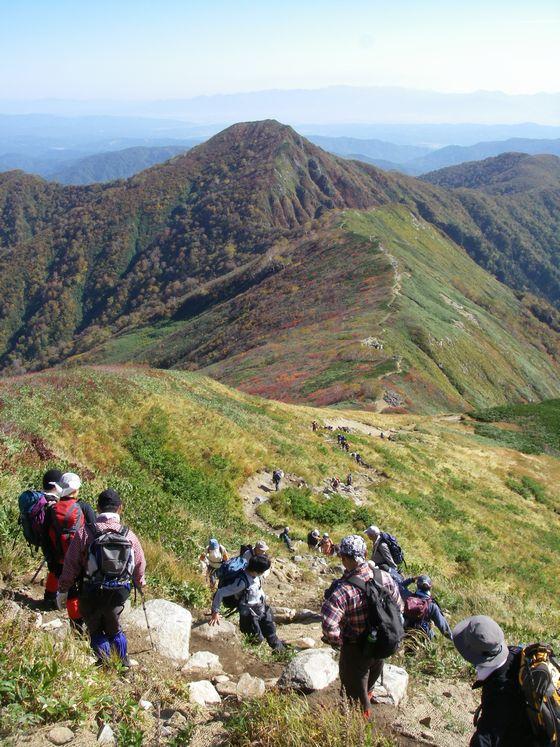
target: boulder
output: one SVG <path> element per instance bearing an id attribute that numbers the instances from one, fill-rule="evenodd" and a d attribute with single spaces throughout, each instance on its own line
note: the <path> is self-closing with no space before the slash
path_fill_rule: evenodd
<path id="1" fill-rule="evenodd" d="M 251 676 L 249 673 L 243 673 L 240 678 L 237 684 L 237 696 L 241 699 L 257 698 L 263 696 L 265 692 L 265 682 L 260 678 Z"/>
<path id="2" fill-rule="evenodd" d="M 166 722 L 166 726 L 170 727 L 174 729 L 180 729 L 186 726 L 188 722 L 186 717 L 179 711 L 175 711 L 172 715 Z"/>
<path id="3" fill-rule="evenodd" d="M 216 689 L 219 694 L 223 697 L 232 696 L 237 696 L 237 683 L 230 681 L 225 682 L 221 682 L 216 684 Z"/>
<path id="4" fill-rule="evenodd" d="M 280 678 L 276 677 L 274 678 L 270 678 L 265 680 L 265 685 L 266 689 L 272 689 L 276 687 Z"/>
<path id="5" fill-rule="evenodd" d="M 218 674 L 222 672 L 222 666 L 217 655 L 207 651 L 199 651 L 192 655 L 186 665 L 182 667 L 181 672 L 184 674 L 196 673 L 213 674 Z"/>
<path id="6" fill-rule="evenodd" d="M 220 695 L 210 681 L 206 680 L 200 680 L 202 681 L 191 682 L 189 688 L 189 702 L 203 706 L 210 704 L 220 703 L 221 699 Z"/>
<path id="7" fill-rule="evenodd" d="M 155 648 L 159 654 L 176 662 L 186 662 L 189 657 L 189 648 L 192 620 L 192 615 L 188 610 L 175 603 L 161 599 L 150 600 L 145 603 L 146 616 L 142 607 L 130 608 L 125 608 L 122 615 L 123 623 L 133 625 L 139 629 L 147 631 L 146 619 L 147 615 Z"/>
<path id="8" fill-rule="evenodd" d="M 219 625 L 211 626 L 207 623 L 202 624 L 192 628 L 192 635 L 207 641 L 213 641 L 219 639 L 229 639 L 237 635 L 237 630 L 234 624 L 227 620 L 221 619 Z"/>
<path id="9" fill-rule="evenodd" d="M 398 706 L 403 702 L 406 697 L 409 678 L 408 673 L 403 668 L 388 664 L 384 664 L 382 675 L 376 682 L 372 692 L 372 702 Z"/>
<path id="10" fill-rule="evenodd" d="M 48 740 L 52 743 L 56 745 L 63 745 L 68 743 L 74 739 L 74 734 L 69 728 L 65 727 L 54 727 L 49 731 L 48 735 Z"/>
<path id="11" fill-rule="evenodd" d="M 324 689 L 338 677 L 338 665 L 334 659 L 334 651 L 322 648 L 303 651 L 297 654 L 284 669 L 277 684 L 283 690 L 292 689 L 306 693 Z"/>
<path id="12" fill-rule="evenodd" d="M 287 623 L 291 622 L 294 618 L 296 614 L 296 610 L 291 608 L 284 607 L 278 606 L 272 607 L 273 611 L 275 620 L 278 623 Z"/>
<path id="13" fill-rule="evenodd" d="M 214 684 L 222 684 L 230 681 L 230 677 L 228 675 L 224 674 L 220 674 L 216 676 L 213 679 Z"/>

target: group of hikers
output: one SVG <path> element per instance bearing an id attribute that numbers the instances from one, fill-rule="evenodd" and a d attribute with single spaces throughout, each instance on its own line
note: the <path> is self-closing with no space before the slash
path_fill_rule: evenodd
<path id="1" fill-rule="evenodd" d="M 560 668 L 549 645 L 507 646 L 502 628 L 489 617 L 478 615 L 463 620 L 452 629 L 432 594 L 432 581 L 426 574 L 405 578 L 400 571 L 405 556 L 396 538 L 371 524 L 363 533 L 372 543 L 370 555 L 364 538 L 355 534 L 346 536 L 325 555 L 338 554 L 345 572 L 325 591 L 321 611 L 323 641 L 339 651 L 340 683 L 349 699 L 360 704 L 366 718 L 371 717 L 375 683 L 382 677 L 384 661 L 398 651 L 408 630 L 414 629 L 433 639 L 433 625 L 454 644 L 459 654 L 476 668 L 477 680 L 474 687 L 482 690 L 471 747 L 560 747 Z M 102 666 L 115 657 L 125 669 L 129 666 L 126 635 L 120 624 L 120 615 L 133 587 L 141 591 L 145 585 L 145 557 L 137 536 L 122 523 L 123 503 L 117 491 L 109 488 L 98 494 L 96 511 L 79 497 L 81 479 L 74 473 L 50 470 L 44 474 L 42 490 L 26 490 L 19 498 L 20 520 L 26 541 L 42 550 L 48 569 L 43 603 L 66 611 L 73 627 L 88 632 L 97 663 Z M 262 586 L 271 568 L 270 548 L 264 540 L 243 547 L 232 558 L 218 540 L 212 537 L 200 558 L 207 566 L 208 581 L 213 592 L 209 625 L 220 625 L 222 607 L 228 616 L 238 612 L 240 630 L 255 643 L 266 642 L 276 652 L 287 648 L 277 633 L 273 612 Z M 312 530 L 308 536 L 308 547 L 327 546 L 328 534 Z M 289 549 L 294 549 L 289 527 L 285 526 L 279 536 Z"/>
<path id="2" fill-rule="evenodd" d="M 42 490 L 27 490 L 19 496 L 19 518 L 25 538 L 31 546 L 41 550 L 48 569 L 43 602 L 45 607 L 66 610 L 72 627 L 80 632 L 87 630 L 98 665 L 106 663 L 114 652 L 123 667 L 129 667 L 126 635 L 120 625 L 119 618 L 133 587 L 142 592 L 145 582 L 145 558 L 140 542 L 134 533 L 122 523 L 123 504 L 118 492 L 110 488 L 101 492 L 97 499 L 97 511 L 79 497 L 82 481 L 76 473 L 50 469 L 43 475 Z"/>

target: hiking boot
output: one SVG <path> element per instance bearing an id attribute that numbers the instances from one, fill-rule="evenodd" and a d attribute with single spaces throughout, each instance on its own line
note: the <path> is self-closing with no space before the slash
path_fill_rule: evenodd
<path id="1" fill-rule="evenodd" d="M 371 718 L 373 712 L 374 711 L 370 708 L 363 712 L 363 716 L 366 721 L 369 721 Z"/>
<path id="2" fill-rule="evenodd" d="M 42 601 L 39 605 L 43 610 L 48 611 L 53 610 L 57 610 L 56 596 L 56 592 L 51 592 L 45 591 L 44 596 Z"/>

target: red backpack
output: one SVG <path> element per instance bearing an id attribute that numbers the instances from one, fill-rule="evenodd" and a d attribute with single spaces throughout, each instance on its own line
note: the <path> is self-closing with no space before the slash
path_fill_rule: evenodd
<path id="1" fill-rule="evenodd" d="M 82 509 L 79 504 L 75 499 L 67 500 L 61 499 L 50 508 L 49 540 L 58 562 L 62 563 L 71 542 L 77 530 L 84 526 L 85 521 Z"/>
<path id="2" fill-rule="evenodd" d="M 410 595 L 405 600 L 403 614 L 407 625 L 412 625 L 421 623 L 427 616 L 431 599 L 427 598 L 422 598 L 415 595 Z"/>

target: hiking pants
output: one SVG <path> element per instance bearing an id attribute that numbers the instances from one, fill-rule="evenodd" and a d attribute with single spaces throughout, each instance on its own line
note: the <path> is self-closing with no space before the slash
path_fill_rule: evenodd
<path id="1" fill-rule="evenodd" d="M 265 640 L 272 649 L 278 649 L 283 647 L 276 633 L 276 628 L 272 611 L 268 605 L 266 605 L 263 613 L 259 615 L 254 612 L 249 612 L 244 614 L 240 614 L 240 628 L 241 632 L 261 643 Z"/>
<path id="2" fill-rule="evenodd" d="M 124 604 L 129 594 L 127 589 L 113 591 L 101 590 L 90 593 L 85 593 L 80 596 L 79 603 L 80 611 L 90 634 L 91 646 L 100 660 L 110 657 L 111 649 L 115 650 L 119 657 L 124 660 L 127 656 L 127 639 L 120 626 L 119 618 L 124 608 Z"/>
<path id="3" fill-rule="evenodd" d="M 339 664 L 339 672 L 341 684 L 345 691 L 348 698 L 355 701 L 359 701 L 364 711 L 370 709 L 370 699 L 368 693 L 372 688 L 382 672 L 384 660 L 365 657 L 359 643 L 344 642 L 341 649 Z"/>

